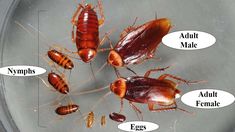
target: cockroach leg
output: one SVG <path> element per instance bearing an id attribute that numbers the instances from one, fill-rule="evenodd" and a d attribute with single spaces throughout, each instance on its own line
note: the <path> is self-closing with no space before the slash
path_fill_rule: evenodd
<path id="1" fill-rule="evenodd" d="M 148 103 L 148 107 L 151 112 L 157 112 L 169 110 L 173 110 L 177 109 L 177 105 L 173 106 L 174 107 L 162 108 L 154 108 L 154 105 L 156 104 L 152 103 Z"/>
<path id="2" fill-rule="evenodd" d="M 138 17 L 136 17 L 133 23 L 130 27 L 134 27 L 135 23 L 136 24 Z"/>
<path id="3" fill-rule="evenodd" d="M 144 76 L 145 77 L 149 77 L 149 75 L 153 72 L 163 71 L 171 67 L 169 66 L 162 68 L 151 69 L 146 72 Z"/>
<path id="4" fill-rule="evenodd" d="M 138 18 L 139 17 L 136 17 L 132 25 L 124 29 L 120 35 L 120 38 L 122 38 L 132 31 L 135 30 L 134 24 L 135 25 Z"/>
<path id="5" fill-rule="evenodd" d="M 77 23 L 76 20 L 77 22 L 76 18 L 78 15 L 81 9 L 84 8 L 83 5 L 84 4 L 78 4 L 77 10 L 75 12 L 71 20 L 71 22 L 75 27 Z M 84 0 L 83 1 L 84 3 Z"/>
<path id="6" fill-rule="evenodd" d="M 123 99 L 120 99 L 120 109 L 119 113 L 121 113 L 123 109 L 123 105 L 124 103 Z"/>
<path id="7" fill-rule="evenodd" d="M 146 56 L 147 57 L 142 60 L 140 60 L 134 63 L 135 64 L 139 64 L 144 63 L 144 62 L 149 60 L 152 59 L 156 60 L 157 61 L 161 60 L 161 58 L 154 57 L 155 53 L 151 54 L 150 54 Z"/>
<path id="8" fill-rule="evenodd" d="M 176 102 L 174 100 L 174 104 L 177 110 L 181 110 L 181 111 L 186 113 L 189 114 L 195 114 L 192 112 L 190 112 L 184 109 L 178 107 Z"/>
<path id="9" fill-rule="evenodd" d="M 64 52 L 67 52 L 73 54 L 77 54 L 77 52 L 70 51 L 69 49 L 62 47 L 56 44 L 53 44 L 52 46 Z M 67 54 L 66 53 L 66 55 L 67 55 Z"/>
<path id="10" fill-rule="evenodd" d="M 81 58 L 77 58 L 77 57 L 71 55 L 77 55 L 77 52 L 70 51 L 69 49 L 62 47 L 56 44 L 51 45 L 55 48 L 52 49 L 57 49 L 61 51 L 62 53 L 63 51 L 63 54 L 68 57 L 70 57 L 76 59 L 81 60 Z M 65 52 L 70 53 L 68 54 L 64 53 Z"/>
<path id="11" fill-rule="evenodd" d="M 108 38 L 110 47 L 112 50 L 114 46 L 113 46 L 112 42 L 108 36 Z"/>
<path id="12" fill-rule="evenodd" d="M 168 77 L 179 81 L 185 83 L 189 85 L 190 84 L 194 84 L 207 82 L 203 80 L 196 81 L 192 81 L 186 80 L 176 76 L 169 74 L 164 74 L 162 75 L 157 79 L 162 80 L 163 80 Z"/>
<path id="13" fill-rule="evenodd" d="M 126 69 L 130 71 L 136 75 L 138 74 L 133 70 L 130 68 L 126 66 Z"/>
<path id="14" fill-rule="evenodd" d="M 136 113 L 137 116 L 139 120 L 143 121 L 143 116 L 141 111 L 130 101 L 129 102 L 130 105 Z"/>
<path id="15" fill-rule="evenodd" d="M 54 63 L 51 61 L 50 61 L 47 59 L 46 58 L 47 55 L 46 54 L 44 55 L 39 55 L 42 57 L 45 62 L 47 62 L 50 67 L 53 67 Z"/>
<path id="16" fill-rule="evenodd" d="M 112 43 L 109 37 L 114 31 L 116 29 L 114 29 L 110 30 L 108 33 L 107 31 L 101 40 L 100 39 L 99 46 L 102 46 L 106 40 L 108 40 L 110 44 L 111 45 Z M 113 49 L 112 46 L 109 47 L 112 49 Z"/>
<path id="17" fill-rule="evenodd" d="M 101 40 L 100 39 L 99 46 L 102 46 L 104 43 L 108 36 L 108 34 L 106 32 L 105 34 Z"/>
<path id="18" fill-rule="evenodd" d="M 100 26 L 104 24 L 105 18 L 103 9 L 103 5 L 101 0 L 97 0 L 98 4 L 99 12 L 101 17 L 98 21 L 99 25 Z"/>
<path id="19" fill-rule="evenodd" d="M 72 42 L 75 43 L 75 35 L 74 31 L 75 33 L 74 29 L 77 24 L 77 22 L 76 18 L 78 15 L 80 11 L 83 7 L 84 0 L 82 2 L 82 4 L 78 4 L 78 5 L 77 9 L 72 18 L 71 22 L 73 26 L 72 29 Z"/>
<path id="20" fill-rule="evenodd" d="M 193 113 L 186 110 L 178 107 L 175 101 L 173 105 L 175 105 L 173 107 L 163 108 L 159 108 L 155 109 L 154 106 L 156 104 L 150 103 L 148 103 L 148 107 L 151 112 L 157 112 L 171 110 L 181 110 L 181 111 L 186 113 L 189 114 L 193 114 Z"/>
<path id="21" fill-rule="evenodd" d="M 113 67 L 116 75 L 119 79 L 121 76 L 117 68 Z"/>
<path id="22" fill-rule="evenodd" d="M 162 59 L 158 57 L 154 57 L 156 52 L 155 53 L 156 49 L 153 50 L 153 51 L 149 53 L 145 59 L 145 61 L 151 59 L 155 59 L 153 60 L 159 61 Z"/>
<path id="23" fill-rule="evenodd" d="M 74 34 L 75 30 L 74 28 L 75 28 L 74 24 L 72 27 L 72 34 L 71 32 L 72 36 L 72 42 L 75 43 L 76 43 L 75 36 L 75 32 Z M 77 23 L 77 21 L 74 22 Z"/>

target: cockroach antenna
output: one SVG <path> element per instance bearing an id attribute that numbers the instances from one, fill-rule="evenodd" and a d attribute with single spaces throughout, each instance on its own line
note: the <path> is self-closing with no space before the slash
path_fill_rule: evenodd
<path id="1" fill-rule="evenodd" d="M 159 18 L 157 16 L 157 12 L 155 10 L 155 19 Z"/>

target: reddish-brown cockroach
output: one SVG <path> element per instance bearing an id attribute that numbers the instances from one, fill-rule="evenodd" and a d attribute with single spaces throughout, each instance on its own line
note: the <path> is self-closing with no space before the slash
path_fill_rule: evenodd
<path id="1" fill-rule="evenodd" d="M 74 66 L 73 62 L 72 61 L 72 60 L 62 53 L 54 49 L 53 49 L 51 50 L 50 50 L 47 52 L 48 56 L 53 62 L 57 63 L 57 64 L 65 69 L 72 69 Z"/>
<path id="2" fill-rule="evenodd" d="M 102 116 L 101 117 L 101 126 L 105 126 L 106 124 L 106 116 L 104 115 Z"/>
<path id="3" fill-rule="evenodd" d="M 114 113 L 109 114 L 109 118 L 117 122 L 124 122 L 126 119 L 127 118 L 123 115 L 122 114 L 113 112 Z"/>
<path id="4" fill-rule="evenodd" d="M 95 120 L 95 115 L 93 111 L 91 111 L 87 114 L 83 115 L 83 119 L 85 119 L 86 123 L 86 127 L 88 128 L 92 128 L 94 125 L 96 118 Z M 100 122 L 101 126 L 103 126 L 103 128 L 106 124 L 106 118 L 104 114 L 102 117 L 101 115 Z"/>
<path id="5" fill-rule="evenodd" d="M 78 111 L 79 110 L 79 106 L 75 104 L 67 104 L 69 105 L 61 106 L 57 107 L 55 111 L 58 115 L 67 115 Z"/>
<path id="6" fill-rule="evenodd" d="M 56 47 L 57 48 L 52 48 L 50 45 L 49 51 L 48 49 L 47 55 L 51 60 L 52 61 L 48 61 L 45 57 L 47 56 L 42 56 L 45 61 L 48 62 L 48 63 L 51 67 L 56 65 L 51 64 L 53 63 L 53 62 L 57 64 L 59 66 L 64 68 L 65 69 L 69 69 L 71 70 L 74 66 L 74 65 L 71 59 L 68 56 L 70 55 L 67 55 L 61 52 L 60 50 L 61 50 L 64 48 L 55 45 Z M 28 33 L 31 35 L 33 34 L 32 32 L 20 23 L 17 21 L 15 21 L 15 23 Z M 42 36 L 46 39 L 45 34 L 44 36 L 41 32 L 39 33 L 43 35 Z M 32 29 L 37 30 L 33 27 L 30 28 L 34 28 Z M 47 44 L 50 44 L 50 42 L 47 42 Z M 55 67 L 58 72 L 59 70 Z M 58 48 L 59 50 L 57 50 Z M 73 58 L 75 58 L 74 56 Z"/>
<path id="7" fill-rule="evenodd" d="M 180 82 L 187 83 L 185 84 L 198 83 L 203 81 L 188 81 L 172 75 L 170 74 L 165 74 L 161 75 L 158 79 L 153 78 L 149 78 L 150 73 L 153 72 L 164 70 L 169 67 L 165 67 L 167 68 L 152 69 L 146 72 L 144 76 L 134 76 L 126 78 L 121 77 L 117 79 L 117 80 L 110 84 L 110 90 L 115 94 L 121 98 L 121 110 L 123 106 L 122 100 L 125 99 L 129 101 L 130 106 L 134 109 L 137 114 L 138 118 L 142 120 L 143 118 L 141 111 L 132 103 L 139 103 L 148 104 L 148 106 L 149 110 L 155 112 L 157 111 L 172 110 L 178 109 L 187 112 L 187 111 L 177 107 L 177 105 L 175 99 L 179 96 L 180 90 L 177 89 L 177 85 L 180 84 L 166 78 L 169 78 L 174 79 Z M 161 108 L 154 108 L 154 105 L 157 105 L 163 107 Z M 138 116 L 140 115 L 141 117 Z"/>
<path id="8" fill-rule="evenodd" d="M 86 126 L 87 128 L 91 128 L 93 126 L 95 118 L 94 116 L 94 112 L 92 111 L 90 112 L 89 112 L 87 117 L 86 120 Z"/>
<path id="9" fill-rule="evenodd" d="M 64 79 L 59 75 L 53 72 L 50 72 L 48 75 L 48 81 L 53 87 L 53 88 L 63 94 L 67 94 L 69 93 L 69 89 L 68 85 Z"/>
<path id="10" fill-rule="evenodd" d="M 99 26 L 103 24 L 105 19 L 101 0 L 98 0 L 98 6 L 101 17 L 101 18 L 102 19 L 98 20 L 97 14 L 94 9 L 97 7 L 95 5 L 93 8 L 92 4 L 89 4 L 83 5 L 84 1 L 85 0 L 83 0 L 82 4 L 79 4 L 77 9 L 72 18 L 71 22 L 73 25 L 72 38 L 73 42 L 76 42 L 77 50 L 78 50 L 77 53 L 84 62 L 87 63 L 91 61 L 96 55 L 98 51 L 99 45 L 100 47 L 103 43 L 106 37 L 104 37 L 100 42 L 99 37 Z M 74 32 L 74 27 L 76 27 L 76 35 Z M 105 49 L 99 49 L 99 51 L 105 51 Z"/>
<path id="11" fill-rule="evenodd" d="M 115 67 L 125 67 L 131 64 L 137 64 L 143 62 L 143 61 L 154 57 L 155 52 L 160 43 L 162 39 L 169 31 L 171 27 L 171 24 L 169 19 L 165 18 L 160 18 L 162 19 L 156 19 L 148 22 L 142 25 L 135 27 L 131 26 L 124 30 L 121 34 L 120 40 L 118 42 L 115 46 L 116 47 L 110 47 L 113 49 L 109 52 L 108 59 L 108 63 Z"/>

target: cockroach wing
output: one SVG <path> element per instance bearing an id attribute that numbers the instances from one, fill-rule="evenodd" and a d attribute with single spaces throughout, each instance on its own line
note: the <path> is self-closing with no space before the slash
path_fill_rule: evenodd
<path id="1" fill-rule="evenodd" d="M 116 46 L 115 46 L 114 50 L 117 51 L 122 58 L 125 65 L 139 63 L 143 61 L 144 59 L 148 58 L 154 54 L 154 52 L 160 43 L 163 36 L 168 33 L 169 30 L 168 27 L 166 29 L 160 26 L 162 25 L 158 24 L 160 23 L 161 19 L 157 20 L 154 20 L 144 24 L 138 27 L 130 32 L 120 40 Z"/>

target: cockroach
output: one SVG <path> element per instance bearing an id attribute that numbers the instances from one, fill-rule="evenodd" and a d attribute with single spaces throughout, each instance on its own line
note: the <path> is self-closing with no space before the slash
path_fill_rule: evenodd
<path id="1" fill-rule="evenodd" d="M 75 104 L 68 104 L 70 105 L 60 106 L 54 111 L 59 115 L 67 115 L 78 111 L 79 110 L 79 106 Z"/>
<path id="2" fill-rule="evenodd" d="M 160 43 L 162 39 L 169 31 L 171 27 L 171 24 L 169 19 L 165 18 L 160 18 L 162 19 L 156 19 L 148 22 L 142 25 L 135 27 L 133 26 L 129 27 L 122 32 L 124 33 L 121 33 L 121 37 L 120 39 L 112 50 L 110 50 L 107 61 L 110 64 L 115 67 L 125 67 L 131 64 L 137 64 L 141 63 L 145 60 L 147 60 L 153 58 L 156 50 Z"/>
<path id="3" fill-rule="evenodd" d="M 177 83 L 169 79 L 174 79 L 180 82 L 182 82 L 187 84 L 198 83 L 203 81 L 189 81 L 182 79 L 179 77 L 169 74 L 163 74 L 158 78 L 157 79 L 148 77 L 152 71 L 153 72 L 165 70 L 165 69 L 169 67 L 163 68 L 152 69 L 146 72 L 144 76 L 134 76 L 125 78 L 121 77 L 116 80 L 112 83 L 110 85 L 110 90 L 119 97 L 121 98 L 121 108 L 123 104 L 122 102 L 124 98 L 125 99 L 129 101 L 130 106 L 134 109 L 137 114 L 139 118 L 138 113 L 141 117 L 139 119 L 143 120 L 143 117 L 140 110 L 132 103 L 137 103 L 148 104 L 148 109 L 153 112 L 178 109 L 187 112 L 187 111 L 177 107 L 177 105 L 175 99 L 179 96 L 180 92 L 177 88 L 178 83 Z M 154 108 L 154 105 L 162 106 L 159 108 Z"/>
<path id="4" fill-rule="evenodd" d="M 46 56 L 42 56 L 45 61 L 48 62 L 49 65 L 52 66 L 52 62 L 57 63 L 55 64 L 59 64 L 57 65 L 64 68 L 64 69 L 68 69 L 71 70 L 74 66 L 73 61 L 68 57 L 69 56 L 65 54 L 60 51 L 59 51 L 54 48 L 53 49 L 50 45 L 49 51 L 48 49 L 47 55 L 49 57 L 51 61 L 50 61 L 45 58 Z M 15 23 L 28 33 L 32 36 L 34 37 L 33 33 L 28 29 L 20 23 L 17 21 L 15 21 Z M 57 46 L 56 45 L 57 49 L 63 50 L 62 49 L 64 48 Z M 41 33 L 44 38 L 47 38 L 42 33 L 38 31 L 40 33 Z M 32 28 L 37 31 L 33 26 Z M 50 44 L 50 42 L 47 42 L 47 44 Z M 55 67 L 58 72 L 59 70 Z M 75 58 L 74 56 L 73 58 Z"/>
<path id="5" fill-rule="evenodd" d="M 104 115 L 102 116 L 101 117 L 101 126 L 105 126 L 106 124 L 106 116 Z"/>
<path id="6" fill-rule="evenodd" d="M 51 50 L 50 50 L 47 52 L 48 56 L 53 62 L 57 63 L 57 64 L 65 69 L 72 69 L 74 66 L 73 62 L 72 61 L 72 60 L 62 53 L 54 49 L 53 49 Z"/>
<path id="7" fill-rule="evenodd" d="M 117 122 L 124 122 L 126 119 L 127 118 L 123 115 L 122 114 L 113 112 L 114 113 L 109 114 L 109 118 Z"/>
<path id="8" fill-rule="evenodd" d="M 48 75 L 48 81 L 53 87 L 53 88 L 63 94 L 67 94 L 69 93 L 69 89 L 68 85 L 63 78 L 59 75 L 53 72 L 50 72 Z"/>
<path id="9" fill-rule="evenodd" d="M 101 19 L 98 20 L 98 17 L 96 12 L 95 11 L 95 5 L 94 8 L 92 4 L 88 4 L 84 5 L 83 4 L 79 4 L 77 9 L 72 18 L 71 22 L 73 26 L 72 35 L 72 39 L 74 43 L 75 41 L 77 48 L 77 53 L 84 62 L 87 63 L 91 61 L 96 55 L 98 51 L 99 45 L 100 47 L 103 43 L 106 37 L 104 37 L 100 42 L 99 37 L 99 26 L 101 26 L 104 22 L 105 18 L 104 16 L 102 4 L 101 0 L 98 0 L 98 6 L 101 18 Z M 74 32 L 74 27 L 76 27 L 76 35 Z M 103 51 L 105 49 L 99 49 L 99 51 Z"/>
<path id="10" fill-rule="evenodd" d="M 90 112 L 89 112 L 87 117 L 86 120 L 86 126 L 87 128 L 91 128 L 93 126 L 95 118 L 94 116 L 94 112 L 92 111 Z"/>

